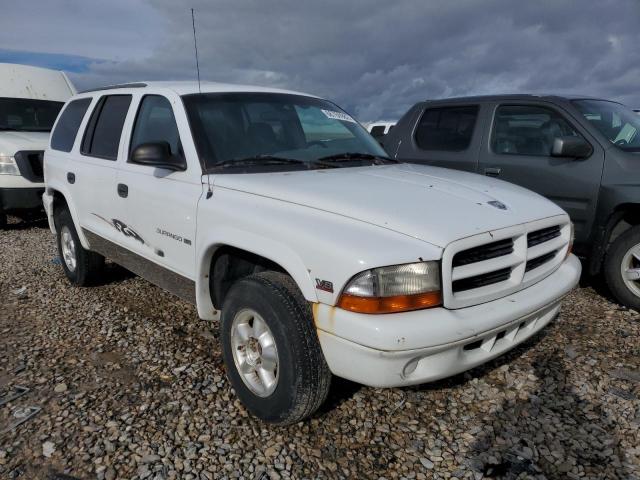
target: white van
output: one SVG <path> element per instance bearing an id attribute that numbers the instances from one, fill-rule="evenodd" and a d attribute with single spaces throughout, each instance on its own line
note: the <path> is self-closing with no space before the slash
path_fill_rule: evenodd
<path id="1" fill-rule="evenodd" d="M 41 196 L 44 191 L 43 176 L 43 152 L 47 145 L 51 129 L 61 108 L 66 100 L 76 93 L 74 86 L 63 72 L 24 65 L 0 63 L 0 230 L 5 226 L 7 213 L 22 214 L 42 208 Z"/>
<path id="2" fill-rule="evenodd" d="M 367 130 L 375 139 L 379 140 L 383 137 L 395 126 L 396 122 L 388 121 L 377 121 L 379 122 L 374 122 L 366 125 Z"/>

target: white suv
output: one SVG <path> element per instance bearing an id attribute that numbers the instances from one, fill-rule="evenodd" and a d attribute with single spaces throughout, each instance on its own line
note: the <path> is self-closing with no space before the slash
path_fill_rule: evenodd
<path id="1" fill-rule="evenodd" d="M 350 116 L 328 100 L 283 90 L 215 84 L 171 83 L 139 83 L 79 94 L 67 103 L 56 123 L 46 158 L 44 203 L 52 230 L 56 233 L 64 271 L 73 285 L 88 285 L 97 277 L 105 256 L 196 305 L 201 319 L 220 320 L 221 340 L 228 376 L 238 396 L 253 414 L 272 423 L 293 423 L 315 412 L 327 395 L 332 374 L 371 386 L 386 387 L 424 383 L 461 372 L 498 356 L 535 334 L 556 317 L 563 297 L 577 284 L 581 264 L 570 254 L 572 233 L 568 216 L 553 203 L 532 192 L 498 180 L 452 170 L 398 163 L 386 157 L 378 143 Z"/>

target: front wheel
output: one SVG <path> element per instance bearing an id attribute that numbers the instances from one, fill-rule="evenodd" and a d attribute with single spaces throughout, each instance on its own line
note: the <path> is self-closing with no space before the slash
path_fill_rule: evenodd
<path id="1" fill-rule="evenodd" d="M 619 236 L 608 249 L 604 264 L 604 274 L 608 286 L 617 301 L 626 306 L 640 311 L 640 226 L 636 226 L 626 231 Z"/>
<path id="2" fill-rule="evenodd" d="M 304 298 L 292 279 L 285 274 L 268 271 L 245 277 L 234 284 L 226 296 L 222 310 L 221 327 L 221 342 L 227 374 L 239 398 L 250 412 L 266 422 L 283 425 L 295 423 L 307 417 L 317 410 L 326 398 L 330 386 L 331 374 L 324 358 L 314 326 L 310 305 Z"/>
<path id="3" fill-rule="evenodd" d="M 0 230 L 2 230 L 6 228 L 8 223 L 7 215 L 4 212 L 0 211 Z"/>
<path id="4" fill-rule="evenodd" d="M 87 286 L 95 282 L 98 276 L 103 269 L 105 260 L 103 256 L 83 248 L 79 239 L 73 220 L 69 211 L 66 208 L 57 210 L 54 218 L 57 235 L 57 242 L 60 259 L 66 276 L 73 285 L 80 286 Z"/>

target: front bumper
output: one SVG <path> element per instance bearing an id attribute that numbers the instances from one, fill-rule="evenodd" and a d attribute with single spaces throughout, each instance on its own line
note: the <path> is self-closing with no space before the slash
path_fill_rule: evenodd
<path id="1" fill-rule="evenodd" d="M 21 188 L 0 188 L 0 211 L 8 212 L 43 209 L 42 196 L 44 190 L 44 186 L 39 187 Z"/>
<path id="2" fill-rule="evenodd" d="M 530 287 L 502 298 L 482 304 L 454 310 L 438 308 L 389 315 L 362 315 L 321 304 L 314 306 L 314 317 L 320 342 L 328 365 L 335 375 L 370 386 L 389 387 L 425 383 L 457 374 L 493 359 L 526 340 L 545 327 L 558 314 L 562 299 L 578 282 L 581 271 L 580 261 L 571 254 L 553 273 Z"/>

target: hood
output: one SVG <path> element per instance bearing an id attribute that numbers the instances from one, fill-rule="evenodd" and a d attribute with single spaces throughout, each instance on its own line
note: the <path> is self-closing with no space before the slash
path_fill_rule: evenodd
<path id="1" fill-rule="evenodd" d="M 213 185 L 296 204 L 336 214 L 381 227 L 443 247 L 455 240 L 479 233 L 490 231 L 564 213 L 560 208 L 538 194 L 506 182 L 474 174 L 436 167 L 410 164 L 391 165 L 304 171 L 251 174 L 232 174 L 216 176 Z"/>
<path id="2" fill-rule="evenodd" d="M 13 156 L 17 151 L 26 150 L 45 150 L 49 141 L 50 132 L 4 131 L 0 131 L 0 155 L 4 155 Z"/>

